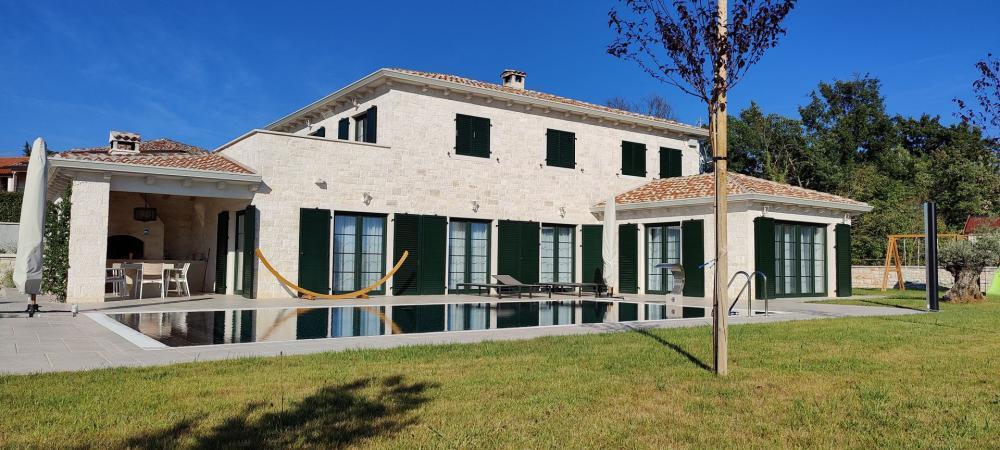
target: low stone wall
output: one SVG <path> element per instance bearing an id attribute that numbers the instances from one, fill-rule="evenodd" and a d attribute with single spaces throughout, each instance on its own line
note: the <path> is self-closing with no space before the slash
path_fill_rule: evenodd
<path id="1" fill-rule="evenodd" d="M 854 288 L 881 288 L 885 266 L 852 266 L 852 282 Z M 926 282 L 925 268 L 921 266 L 902 266 L 904 280 L 907 286 L 923 286 Z M 985 293 L 994 277 L 998 267 L 987 267 L 981 277 L 981 288 Z M 950 287 L 954 281 L 952 275 L 943 269 L 939 269 L 938 274 L 940 287 Z M 894 269 L 889 272 L 888 287 L 892 288 L 897 286 L 897 276 Z"/>

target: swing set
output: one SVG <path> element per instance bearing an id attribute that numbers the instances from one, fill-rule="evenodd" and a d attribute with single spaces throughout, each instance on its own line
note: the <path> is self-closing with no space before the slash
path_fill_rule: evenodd
<path id="1" fill-rule="evenodd" d="M 908 260 L 910 256 L 906 251 L 906 244 L 907 240 L 914 240 L 916 244 L 927 237 L 923 234 L 894 234 L 888 236 L 888 243 L 886 251 L 883 278 L 881 286 L 881 291 L 887 291 L 890 271 L 896 271 L 898 289 L 905 291 L 906 290 L 904 277 L 902 268 L 904 257 Z M 967 235 L 955 233 L 949 233 L 945 234 L 938 234 L 936 238 L 953 238 L 956 240 L 967 239 Z M 919 260 L 921 255 L 919 250 L 924 247 L 921 245 L 914 245 L 915 251 L 914 257 Z M 900 253 L 900 242 L 903 242 L 903 257 Z"/>

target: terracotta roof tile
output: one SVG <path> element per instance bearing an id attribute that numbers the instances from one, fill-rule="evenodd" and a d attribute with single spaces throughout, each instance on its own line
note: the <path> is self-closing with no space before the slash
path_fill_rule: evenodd
<path id="1" fill-rule="evenodd" d="M 541 92 L 504 86 L 499 84 L 485 82 L 448 74 L 425 72 L 391 67 L 391 71 L 445 81 L 527 97 L 555 102 L 617 114 L 675 125 L 693 127 L 676 121 L 661 118 L 608 107 Z"/>
<path id="2" fill-rule="evenodd" d="M 76 149 L 56 154 L 53 158 L 103 162 L 144 166 L 166 167 L 246 174 L 253 174 L 253 171 L 220 154 L 212 153 L 198 147 L 167 139 L 157 139 L 138 143 L 138 154 L 110 154 L 108 146 Z"/>
<path id="3" fill-rule="evenodd" d="M 1000 229 L 1000 217 L 978 216 L 969 215 L 963 231 L 964 234 L 974 234 L 983 230 Z"/>
<path id="4" fill-rule="evenodd" d="M 0 157 L 0 175 L 10 175 L 15 167 L 21 170 L 25 170 L 29 159 L 28 157 Z"/>
<path id="5" fill-rule="evenodd" d="M 697 175 L 656 180 L 616 196 L 616 204 L 630 204 L 711 197 L 715 195 L 714 175 L 710 173 Z M 763 194 L 860 206 L 866 204 L 848 198 L 735 173 L 730 173 L 728 179 L 728 187 L 730 195 L 741 194 Z"/>

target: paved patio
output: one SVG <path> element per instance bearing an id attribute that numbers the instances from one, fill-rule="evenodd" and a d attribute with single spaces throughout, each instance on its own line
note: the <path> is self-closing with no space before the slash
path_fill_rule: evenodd
<path id="1" fill-rule="evenodd" d="M 154 349 L 143 349 L 82 313 L 154 312 L 258 308 L 347 306 L 355 304 L 426 303 L 441 303 L 497 301 L 481 297 L 457 295 L 446 296 L 374 297 L 370 300 L 341 302 L 294 299 L 248 300 L 241 297 L 208 295 L 183 298 L 130 300 L 80 306 L 80 314 L 73 318 L 70 305 L 58 303 L 41 303 L 43 312 L 30 319 L 23 312 L 26 302 L 24 298 L 0 299 L 0 373 L 24 373 L 81 370 L 112 367 L 161 365 L 174 363 L 247 357 L 303 354 L 361 348 L 387 348 L 407 345 L 478 342 L 488 340 L 528 339 L 543 336 L 584 334 L 639 329 L 687 327 L 709 325 L 711 318 L 700 318 L 621 323 L 583 324 L 550 327 L 495 329 L 491 330 L 252 343 Z M 771 309 L 783 313 L 762 317 L 731 317 L 730 324 L 780 322 L 785 321 L 858 316 L 875 316 L 917 314 L 922 312 L 903 308 L 850 306 L 806 303 L 814 299 L 771 300 Z M 630 301 L 664 301 L 664 296 L 626 296 Z M 577 300 L 575 296 L 556 296 L 561 300 Z"/>

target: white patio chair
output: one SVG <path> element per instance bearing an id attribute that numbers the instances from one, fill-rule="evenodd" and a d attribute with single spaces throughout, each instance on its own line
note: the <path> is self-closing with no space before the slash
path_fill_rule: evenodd
<path id="1" fill-rule="evenodd" d="M 164 297 L 164 291 L 166 284 L 163 278 L 162 264 L 150 263 L 142 263 L 141 268 L 138 274 L 139 290 L 138 298 L 143 298 L 143 289 L 146 284 L 156 284 L 160 285 L 160 297 Z"/>
<path id="2" fill-rule="evenodd" d="M 119 263 L 113 263 L 111 268 L 106 268 L 106 283 L 111 284 L 112 293 L 120 298 L 124 298 L 125 292 L 127 291 L 126 284 L 126 279 L 124 270 Z"/>
<path id="3" fill-rule="evenodd" d="M 183 263 L 178 263 L 172 268 L 163 268 L 163 276 L 165 293 L 165 297 L 172 292 L 186 296 L 190 296 L 191 294 L 187 276 L 188 271 L 192 264 L 185 262 Z M 174 283 L 174 289 L 170 289 L 170 283 Z"/>

